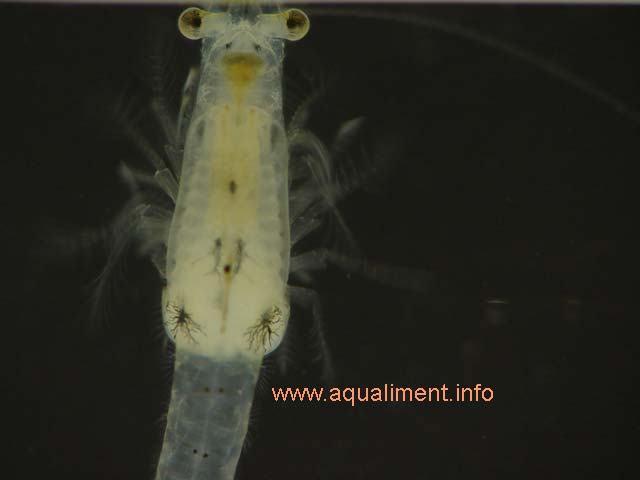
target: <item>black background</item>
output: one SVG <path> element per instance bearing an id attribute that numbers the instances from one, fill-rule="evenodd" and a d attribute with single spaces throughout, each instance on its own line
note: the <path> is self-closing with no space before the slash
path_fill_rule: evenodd
<path id="1" fill-rule="evenodd" d="M 285 90 L 287 113 L 310 92 L 322 92 L 311 111 L 311 128 L 328 141 L 343 121 L 362 115 L 368 120 L 349 151 L 359 169 L 377 159 L 384 168 L 371 184 L 344 200 L 341 210 L 368 259 L 432 271 L 436 280 L 428 293 L 415 295 L 329 269 L 317 278 L 326 333 L 336 372 L 329 385 L 347 386 L 484 384 L 494 388 L 494 402 L 461 404 L 386 404 L 274 403 L 270 386 L 320 386 L 317 342 L 310 338 L 308 312 L 294 311 L 287 373 L 267 361 L 257 394 L 249 441 L 236 478 L 453 478 L 634 478 L 632 455 L 639 431 L 633 386 L 637 376 L 635 322 L 630 306 L 636 294 L 637 269 L 631 267 L 635 244 L 629 237 L 637 220 L 634 167 L 640 158 L 639 38 L 640 10 L 634 7 L 421 6 L 369 7 L 363 10 L 408 14 L 423 26 L 388 20 L 313 16 L 310 35 L 287 49 Z M 178 93 L 189 63 L 197 61 L 198 46 L 178 37 L 173 25 L 181 8 L 1 6 L 0 11 L 2 204 L 3 271 L 2 386 L 2 440 L 9 443 L 3 478 L 149 479 L 161 436 L 161 399 L 168 389 L 165 357 L 158 334 L 159 281 L 149 264 L 132 256 L 127 263 L 109 326 L 91 340 L 83 333 L 90 282 L 99 272 L 105 254 L 75 252 L 69 238 L 53 249 L 52 229 L 75 231 L 107 224 L 129 196 L 116 171 L 121 162 L 144 166 L 117 120 L 134 117 L 155 145 L 162 145 L 149 115 L 141 113 L 150 98 L 153 65 L 164 64 L 166 90 Z"/>

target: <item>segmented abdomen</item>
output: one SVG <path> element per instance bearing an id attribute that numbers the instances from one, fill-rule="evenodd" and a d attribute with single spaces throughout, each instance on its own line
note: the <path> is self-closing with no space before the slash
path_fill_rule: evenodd
<path id="1" fill-rule="evenodd" d="M 176 367 L 170 408 L 163 447 L 156 478 L 160 480 L 233 480 L 248 425 L 250 410 L 261 358 L 240 356 L 228 359 L 224 362 L 192 353 L 178 351 L 176 357 Z"/>

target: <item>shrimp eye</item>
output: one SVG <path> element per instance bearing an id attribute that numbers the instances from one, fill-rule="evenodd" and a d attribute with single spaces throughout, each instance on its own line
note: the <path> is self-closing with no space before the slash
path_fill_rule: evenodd
<path id="1" fill-rule="evenodd" d="M 301 39 L 308 33 L 310 25 L 308 17 L 302 10 L 296 9 L 289 9 L 282 13 L 285 19 L 287 31 L 288 32 L 287 39 L 294 41 Z"/>
<path id="2" fill-rule="evenodd" d="M 196 7 L 192 7 L 185 10 L 180 16 L 178 22 L 178 26 L 181 33 L 188 39 L 195 40 L 202 38 L 202 26 L 204 17 L 209 13 Z"/>

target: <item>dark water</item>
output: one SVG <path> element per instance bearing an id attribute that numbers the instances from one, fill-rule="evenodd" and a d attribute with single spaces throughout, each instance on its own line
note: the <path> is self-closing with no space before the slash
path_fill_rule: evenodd
<path id="1" fill-rule="evenodd" d="M 287 111 L 312 91 L 322 92 L 311 111 L 310 127 L 328 141 L 343 121 L 365 115 L 364 129 L 347 150 L 359 172 L 378 164 L 381 173 L 343 202 L 342 211 L 364 254 L 373 261 L 433 271 L 435 281 L 430 291 L 416 296 L 331 269 L 317 278 L 327 340 L 336 372 L 327 385 L 374 387 L 389 383 L 410 387 L 487 385 L 495 392 L 489 403 L 382 403 L 378 404 L 274 403 L 271 386 L 323 386 L 308 312 L 294 311 L 287 372 L 268 361 L 258 392 L 249 442 L 237 478 L 385 479 L 390 478 L 636 478 L 632 454 L 639 424 L 633 388 L 638 372 L 634 314 L 637 278 L 632 265 L 637 198 L 634 167 L 640 157 L 638 8 L 414 6 L 386 9 L 430 24 L 422 27 L 388 20 L 313 17 L 311 34 L 287 50 Z M 167 64 L 166 89 L 178 92 L 188 64 L 197 58 L 197 48 L 172 30 L 179 9 L 49 7 L 1 5 L 2 113 L 4 288 L 2 435 L 10 445 L 2 468 L 19 472 L 6 478 L 149 479 L 161 437 L 160 415 L 167 388 L 167 369 L 158 322 L 160 284 L 151 266 L 132 255 L 126 263 L 108 327 L 90 343 L 83 334 L 89 288 L 105 257 L 100 248 L 72 255 L 73 241 L 51 256 L 51 229 L 79 230 L 106 224 L 129 196 L 116 171 L 122 161 L 142 167 L 140 156 L 118 127 L 118 119 L 134 118 L 148 137 L 159 132 L 141 108 L 149 102 L 153 66 Z"/>

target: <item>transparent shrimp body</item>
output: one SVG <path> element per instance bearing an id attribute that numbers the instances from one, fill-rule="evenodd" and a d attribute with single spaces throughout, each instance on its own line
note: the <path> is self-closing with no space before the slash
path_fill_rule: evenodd
<path id="1" fill-rule="evenodd" d="M 289 273 L 288 149 L 282 110 L 281 77 L 284 39 L 299 39 L 308 31 L 308 18 L 298 10 L 281 11 L 274 7 L 268 12 L 256 4 L 235 4 L 218 13 L 193 8 L 185 11 L 178 22 L 182 33 L 190 39 L 203 39 L 201 75 L 194 109 L 186 138 L 179 189 L 168 238 L 166 268 L 167 285 L 162 297 L 165 326 L 176 343 L 176 363 L 166 432 L 157 475 L 157 479 L 232 479 L 247 429 L 254 388 L 263 355 L 278 346 L 289 318 L 287 280 Z"/>

